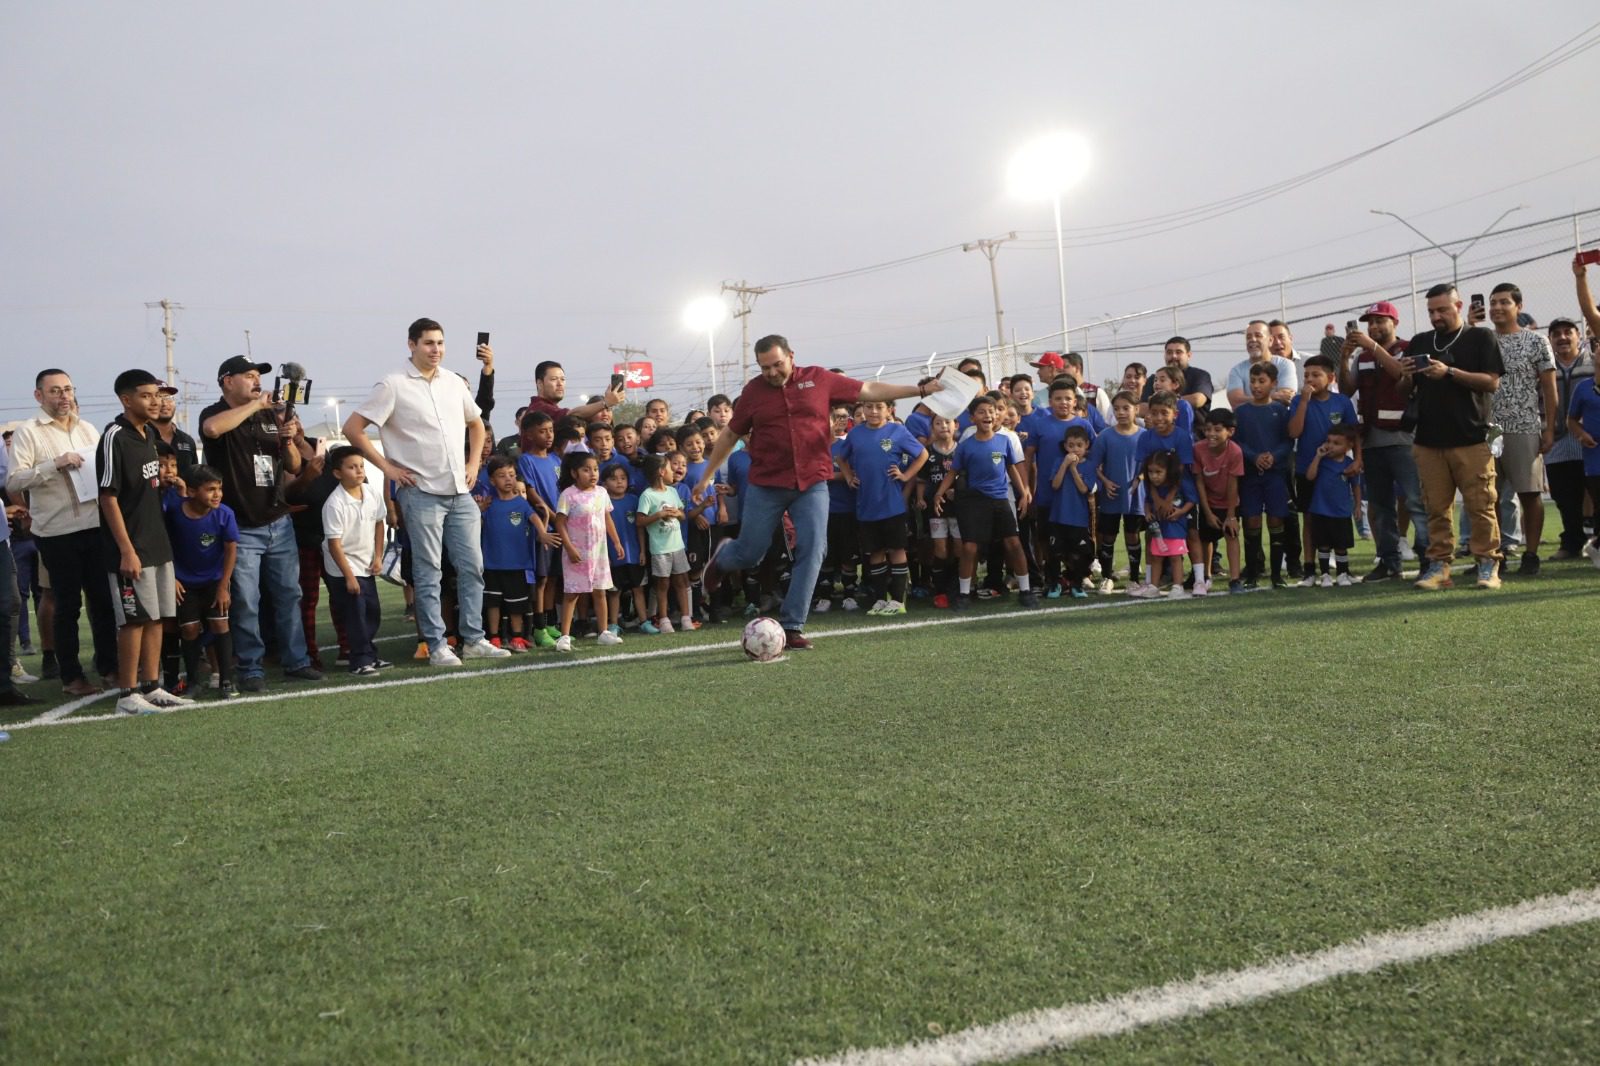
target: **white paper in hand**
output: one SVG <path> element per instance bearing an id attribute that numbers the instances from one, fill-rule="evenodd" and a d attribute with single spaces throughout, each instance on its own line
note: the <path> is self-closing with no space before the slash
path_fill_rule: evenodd
<path id="1" fill-rule="evenodd" d="M 98 482 L 93 462 L 86 462 L 69 470 L 68 475 L 73 486 L 78 503 L 89 503 L 98 499 Z"/>
<path id="2" fill-rule="evenodd" d="M 958 418 L 982 387 L 978 380 L 948 367 L 939 380 L 943 387 L 940 391 L 931 393 L 922 400 L 934 414 L 953 420 Z"/>

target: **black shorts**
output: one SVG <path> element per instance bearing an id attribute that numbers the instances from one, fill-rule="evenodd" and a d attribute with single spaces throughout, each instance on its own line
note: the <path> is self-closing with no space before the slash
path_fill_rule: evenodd
<path id="1" fill-rule="evenodd" d="M 961 530 L 963 542 L 984 545 L 1009 537 L 1018 536 L 1019 531 L 1014 509 L 1009 500 L 992 498 L 975 492 L 958 491 L 955 511 Z"/>
<path id="2" fill-rule="evenodd" d="M 1096 531 L 1100 540 L 1105 541 L 1114 537 L 1120 526 L 1124 531 L 1137 536 L 1145 531 L 1148 521 L 1144 515 L 1135 513 L 1122 514 L 1102 511 L 1097 514 Z"/>
<path id="3" fill-rule="evenodd" d="M 199 584 L 185 584 L 183 596 L 176 609 L 176 620 L 180 627 L 216 621 L 227 622 L 228 612 L 216 610 L 216 593 L 220 582 L 208 582 Z"/>
<path id="4" fill-rule="evenodd" d="M 827 527 L 827 558 L 837 564 L 845 563 L 854 558 L 858 552 L 859 524 L 853 512 L 830 512 Z"/>
<path id="5" fill-rule="evenodd" d="M 613 584 L 618 592 L 631 592 L 634 588 L 647 587 L 646 565 L 638 563 L 631 564 L 614 562 L 611 566 Z"/>
<path id="6" fill-rule="evenodd" d="M 526 605 L 530 598 L 530 591 L 524 570 L 485 569 L 483 573 L 483 598 L 486 607 L 502 607 L 509 611 L 519 610 Z"/>
<path id="7" fill-rule="evenodd" d="M 1353 520 L 1349 517 L 1335 517 L 1312 513 L 1308 517 L 1314 549 L 1331 549 L 1337 551 L 1347 551 L 1354 546 Z"/>
<path id="8" fill-rule="evenodd" d="M 691 519 L 688 525 L 685 541 L 685 551 L 692 572 L 701 569 L 709 556 L 710 548 L 710 531 L 699 529 Z"/>
<path id="9" fill-rule="evenodd" d="M 905 515 L 897 515 L 886 519 L 859 521 L 857 529 L 861 555 L 868 555 L 895 550 L 904 551 L 907 545 L 907 527 Z"/>
<path id="10" fill-rule="evenodd" d="M 1218 524 L 1213 525 L 1207 521 L 1203 510 L 1197 508 L 1194 513 L 1196 521 L 1196 530 L 1202 544 L 1215 544 L 1225 540 L 1225 532 L 1221 523 L 1225 522 L 1229 517 L 1236 517 L 1229 510 L 1213 507 L 1212 512 L 1218 520 Z"/>
<path id="11" fill-rule="evenodd" d="M 1294 476 L 1294 509 L 1302 513 L 1309 513 L 1310 506 L 1314 489 L 1314 481 L 1298 473 Z"/>

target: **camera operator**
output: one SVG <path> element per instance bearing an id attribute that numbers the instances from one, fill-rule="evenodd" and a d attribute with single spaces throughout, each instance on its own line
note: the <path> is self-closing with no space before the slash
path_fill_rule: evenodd
<path id="1" fill-rule="evenodd" d="M 282 488 L 282 473 L 297 474 L 312 452 L 298 419 L 286 413 L 262 388 L 261 375 L 271 370 L 270 364 L 252 362 L 244 356 L 235 356 L 222 363 L 217 374 L 223 397 L 200 413 L 200 423 L 209 462 L 222 473 L 224 501 L 234 510 L 240 534 L 232 583 L 232 623 L 242 691 L 255 693 L 265 689 L 260 604 L 263 581 L 269 589 L 277 647 L 286 677 L 319 681 L 323 675 L 310 664 L 301 623 L 298 551 Z"/>

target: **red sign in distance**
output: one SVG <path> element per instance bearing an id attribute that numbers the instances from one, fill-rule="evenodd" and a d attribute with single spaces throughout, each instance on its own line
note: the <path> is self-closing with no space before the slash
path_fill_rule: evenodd
<path id="1" fill-rule="evenodd" d="M 629 389 L 644 388 L 650 388 L 653 384 L 653 370 L 652 363 L 647 361 L 635 361 L 630 363 L 616 363 L 613 367 L 613 373 L 626 375 L 625 388 Z"/>

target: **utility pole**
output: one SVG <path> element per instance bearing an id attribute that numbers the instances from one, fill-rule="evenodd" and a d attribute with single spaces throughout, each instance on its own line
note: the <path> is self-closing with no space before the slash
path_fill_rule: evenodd
<path id="1" fill-rule="evenodd" d="M 1003 314 L 997 272 L 996 257 L 1000 246 L 1004 243 L 1017 239 L 1017 233 L 1013 231 L 1002 237 L 983 239 L 962 245 L 962 251 L 981 250 L 988 260 L 990 269 L 997 331 L 995 335 L 998 343 L 1004 344 L 1005 333 L 1003 325 Z M 1015 361 L 1015 351 L 1013 350 L 1013 366 Z M 1064 351 L 1066 342 L 1064 337 L 1063 346 Z"/>
<path id="2" fill-rule="evenodd" d="M 736 293 L 740 306 L 734 313 L 734 317 L 740 319 L 742 334 L 741 381 L 749 380 L 750 341 L 749 336 L 749 318 L 757 298 L 769 292 L 768 288 L 749 285 L 743 279 L 739 283 L 723 282 L 720 291 Z"/>
<path id="3" fill-rule="evenodd" d="M 634 356 L 647 358 L 648 354 L 646 350 L 623 346 L 608 346 L 608 350 L 614 354 L 622 357 L 625 365 L 625 373 L 631 377 L 631 364 Z M 627 386 L 625 381 L 625 395 Z"/>
<path id="4" fill-rule="evenodd" d="M 173 325 L 173 312 L 183 309 L 182 305 L 167 299 L 145 303 L 146 308 L 153 309 L 159 307 L 163 312 L 163 325 L 162 330 L 165 343 L 165 371 L 164 380 L 170 385 L 176 385 L 177 373 L 174 362 L 174 343 L 177 335 Z M 180 425 L 187 429 L 187 412 L 180 418 Z"/>

